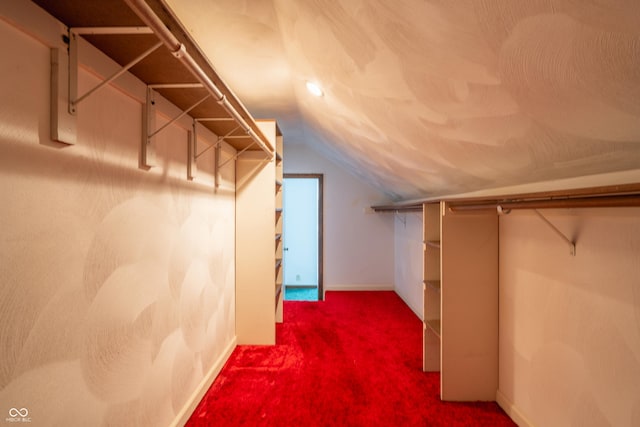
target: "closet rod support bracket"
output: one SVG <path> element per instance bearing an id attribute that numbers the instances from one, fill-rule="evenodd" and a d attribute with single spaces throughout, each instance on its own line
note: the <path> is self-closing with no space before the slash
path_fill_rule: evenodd
<path id="1" fill-rule="evenodd" d="M 198 152 L 195 156 L 196 160 L 198 158 L 210 149 L 212 148 L 216 148 L 222 144 L 226 138 L 230 137 L 231 134 L 237 131 L 240 127 L 241 126 L 238 126 L 223 136 L 219 136 L 217 137 L 217 141 L 213 144 L 210 145 L 199 153 Z M 195 123 L 199 122 L 202 120 L 200 119 L 194 119 L 194 126 L 195 128 Z"/>
<path id="2" fill-rule="evenodd" d="M 101 34 L 105 35 L 128 34 L 146 34 L 151 30 L 143 27 L 123 27 L 122 29 L 116 28 L 102 27 L 90 28 L 88 27 L 76 28 L 71 27 L 68 35 L 69 43 L 69 59 L 68 63 L 69 71 L 69 113 L 76 114 L 77 110 L 79 104 L 93 94 L 115 80 L 163 45 L 161 40 L 149 48 L 91 89 L 81 96 L 78 96 L 78 36 L 82 34 Z"/>
<path id="3" fill-rule="evenodd" d="M 568 238 L 556 227 L 545 217 L 536 209 L 533 209 L 534 213 L 536 213 L 555 233 L 557 235 L 563 239 L 569 246 L 570 254 L 572 256 L 576 256 L 576 245 L 573 241 Z"/>

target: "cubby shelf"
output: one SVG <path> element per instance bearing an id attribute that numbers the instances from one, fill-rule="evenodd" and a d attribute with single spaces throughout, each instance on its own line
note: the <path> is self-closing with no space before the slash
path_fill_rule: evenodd
<path id="1" fill-rule="evenodd" d="M 428 328 L 430 330 L 434 333 L 435 333 L 437 337 L 441 337 L 441 321 L 438 319 L 431 319 L 433 320 L 429 320 L 425 321 L 425 324 Z"/>
<path id="2" fill-rule="evenodd" d="M 276 283 L 276 287 L 275 302 L 277 305 L 282 293 L 282 284 L 280 284 Z"/>
<path id="3" fill-rule="evenodd" d="M 438 240 L 428 240 L 426 241 L 425 242 L 426 246 L 435 249 L 440 249 L 440 241 Z"/>
<path id="4" fill-rule="evenodd" d="M 441 287 L 441 283 L 440 280 L 424 280 L 423 282 L 426 286 L 438 291 L 440 291 Z"/>

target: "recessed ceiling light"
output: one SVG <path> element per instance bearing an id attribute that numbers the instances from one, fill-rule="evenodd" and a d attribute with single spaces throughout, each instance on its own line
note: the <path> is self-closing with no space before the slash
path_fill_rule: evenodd
<path id="1" fill-rule="evenodd" d="M 323 96 L 323 91 L 321 87 L 316 83 L 307 80 L 306 84 L 307 90 L 313 95 L 317 97 L 319 97 Z"/>

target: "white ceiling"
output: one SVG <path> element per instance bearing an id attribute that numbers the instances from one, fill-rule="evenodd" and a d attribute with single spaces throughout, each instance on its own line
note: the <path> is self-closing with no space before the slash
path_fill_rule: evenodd
<path id="1" fill-rule="evenodd" d="M 381 189 L 393 200 L 448 194 L 584 175 L 640 168 L 640 0 L 167 0 L 214 66 L 256 118 L 277 118 L 287 143 L 307 143 Z M 323 98 L 314 98 L 304 89 L 306 80 L 317 80 L 326 91 Z"/>

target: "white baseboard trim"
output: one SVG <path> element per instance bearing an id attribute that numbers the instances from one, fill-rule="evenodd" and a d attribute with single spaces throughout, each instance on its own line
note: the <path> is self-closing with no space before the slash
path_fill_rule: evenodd
<path id="1" fill-rule="evenodd" d="M 496 393 L 496 401 L 498 404 L 510 417 L 519 427 L 535 427 L 533 423 L 518 409 L 516 405 L 512 402 L 499 390 Z"/>
<path id="2" fill-rule="evenodd" d="M 208 390 L 222 369 L 224 365 L 237 345 L 237 339 L 235 336 L 215 362 L 211 368 L 204 377 L 196 389 L 192 394 L 174 420 L 170 427 L 181 427 L 185 425 L 189 418 Z"/>
<path id="3" fill-rule="evenodd" d="M 342 284 L 338 285 L 334 284 L 335 285 L 325 285 L 323 289 L 326 291 L 394 291 L 394 284 Z"/>
<path id="4" fill-rule="evenodd" d="M 326 283 L 323 287 L 323 293 L 325 296 L 327 291 L 394 291 L 395 289 L 394 284 L 340 284 L 326 285 Z"/>

